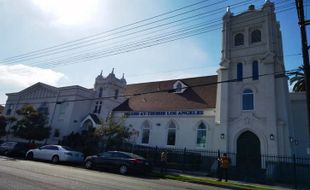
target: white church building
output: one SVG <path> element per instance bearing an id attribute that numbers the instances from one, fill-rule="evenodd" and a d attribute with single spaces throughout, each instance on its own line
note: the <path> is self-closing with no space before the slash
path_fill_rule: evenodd
<path id="1" fill-rule="evenodd" d="M 40 83 L 35 84 L 19 92 L 9 93 L 4 112 L 8 116 L 16 116 L 16 110 L 29 103 L 38 108 L 47 110 L 49 118 L 49 124 L 52 128 L 52 133 L 48 143 L 56 143 L 71 132 L 77 132 L 83 130 L 86 125 L 97 126 L 110 115 L 116 121 L 125 116 L 124 124 L 136 132 L 131 140 L 138 144 L 147 146 L 170 147 L 206 150 L 220 150 L 224 152 L 249 152 L 253 155 L 290 155 L 294 153 L 301 156 L 309 156 L 309 129 L 307 125 L 306 93 L 290 93 L 288 89 L 288 79 L 284 74 L 285 70 L 283 58 L 282 41 L 280 25 L 276 19 L 273 2 L 266 1 L 262 8 L 257 9 L 252 5 L 243 13 L 235 15 L 228 9 L 223 18 L 222 41 L 222 56 L 217 75 L 133 84 L 127 84 L 124 76 L 120 79 L 116 77 L 113 70 L 108 76 L 98 75 L 93 88 L 87 88 L 79 86 L 55 87 Z"/>

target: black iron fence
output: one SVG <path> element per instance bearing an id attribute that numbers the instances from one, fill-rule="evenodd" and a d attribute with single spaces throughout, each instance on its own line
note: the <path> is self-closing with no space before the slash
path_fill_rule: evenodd
<path id="1" fill-rule="evenodd" d="M 310 158 L 303 158 L 294 156 L 276 156 L 264 155 L 252 157 L 250 156 L 241 159 L 239 155 L 235 153 L 227 153 L 227 154 L 231 161 L 231 165 L 229 169 L 229 178 L 239 180 L 270 184 L 279 183 L 291 185 L 293 187 L 305 187 L 310 188 Z M 169 148 L 151 147 L 147 147 L 136 145 L 127 145 L 117 149 L 120 150 L 134 153 L 144 157 L 151 161 L 155 167 L 160 167 L 160 155 L 162 151 L 168 151 L 168 161 L 167 166 L 168 168 L 187 172 L 191 171 L 194 172 L 201 172 L 210 176 L 216 177 L 218 170 L 218 163 L 217 158 L 223 153 L 216 150 L 210 151 L 206 150 Z"/>

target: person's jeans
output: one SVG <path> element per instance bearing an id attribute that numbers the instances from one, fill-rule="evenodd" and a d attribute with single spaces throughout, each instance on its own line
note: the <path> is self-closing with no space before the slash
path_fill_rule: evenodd
<path id="1" fill-rule="evenodd" d="M 167 172 L 167 163 L 165 161 L 161 161 L 161 172 L 160 170 L 161 173 L 166 172 Z"/>
<path id="2" fill-rule="evenodd" d="M 228 181 L 228 168 L 220 168 L 219 179 L 220 182 L 223 178 L 223 175 L 225 175 L 225 181 Z"/>

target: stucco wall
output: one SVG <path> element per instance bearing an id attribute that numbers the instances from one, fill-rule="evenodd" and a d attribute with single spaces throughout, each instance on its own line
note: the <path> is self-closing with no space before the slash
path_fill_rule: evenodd
<path id="1" fill-rule="evenodd" d="M 309 153 L 307 156 L 307 147 L 309 147 L 310 140 L 309 133 L 308 123 L 307 116 L 307 109 L 306 98 L 305 93 L 301 92 L 298 93 L 290 93 L 289 96 L 291 104 L 293 124 L 291 130 L 290 129 L 291 133 L 292 143 L 291 141 L 293 152 L 296 154 L 310 157 Z"/>
<path id="2" fill-rule="evenodd" d="M 214 120 L 215 122 L 214 108 L 209 110 L 204 110 L 204 115 L 194 116 L 128 116 L 125 120 L 125 126 L 135 130 L 139 132 L 139 136 L 133 136 L 131 140 L 138 144 L 142 144 L 142 133 L 143 127 L 145 122 L 148 122 L 150 127 L 150 134 L 149 143 L 144 145 L 148 146 L 169 147 L 181 148 L 198 149 L 212 150 L 217 146 L 216 142 L 221 139 L 219 137 L 214 135 L 216 130 Z M 197 137 L 197 128 L 202 121 L 207 128 L 206 133 L 206 147 L 200 147 L 196 145 Z M 176 139 L 175 146 L 167 145 L 167 141 L 168 127 L 171 121 L 176 125 Z M 124 115 L 125 112 L 114 112 L 113 117 L 116 120 Z"/>

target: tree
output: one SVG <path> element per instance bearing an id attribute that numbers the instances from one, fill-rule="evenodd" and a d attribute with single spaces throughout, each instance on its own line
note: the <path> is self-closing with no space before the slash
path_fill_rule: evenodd
<path id="1" fill-rule="evenodd" d="M 103 122 L 103 124 L 97 128 L 95 132 L 97 136 L 99 136 L 102 141 L 103 141 L 105 148 L 106 149 L 113 147 L 115 148 L 121 146 L 125 141 L 129 139 L 132 134 L 130 130 L 124 126 L 124 121 L 122 118 L 121 120 L 117 122 L 113 121 L 111 117 L 109 117 L 106 122 Z"/>
<path id="2" fill-rule="evenodd" d="M 45 139 L 49 137 L 51 128 L 47 126 L 48 122 L 48 118 L 46 114 L 37 111 L 33 106 L 29 105 L 25 105 L 20 109 L 16 111 L 16 112 L 20 118 L 13 127 L 13 132 L 14 136 L 15 136 L 29 140 L 29 141 L 34 140 L 38 140 L 40 141 Z"/>
<path id="3" fill-rule="evenodd" d="M 86 125 L 84 130 L 79 133 L 75 133 L 73 132 L 69 135 L 63 137 L 62 144 L 68 146 L 75 148 L 81 151 L 86 155 L 90 155 L 102 151 L 102 144 L 105 150 L 112 147 L 116 148 L 123 144 L 131 135 L 131 131 L 123 125 L 123 120 L 114 123 L 110 117 L 106 122 L 102 122 L 102 124 L 97 128 L 95 128 L 91 125 Z"/>
<path id="4" fill-rule="evenodd" d="M 295 75 L 291 78 L 290 79 L 290 85 L 294 84 L 293 89 L 294 93 L 295 92 L 305 91 L 305 81 L 304 70 L 301 66 L 300 69 L 302 70 L 294 73 Z"/>
<path id="5" fill-rule="evenodd" d="M 1 122 L 0 126 L 1 130 L 0 128 L 1 133 L 0 131 L 0 137 L 6 135 L 6 139 L 7 141 L 9 137 L 8 137 L 11 132 L 11 128 L 12 122 L 13 124 L 16 120 L 16 118 L 14 117 L 10 117 L 0 116 L 0 124 Z M 5 131 L 2 131 L 3 130 Z"/>
<path id="6" fill-rule="evenodd" d="M 62 144 L 79 150 L 83 152 L 87 157 L 87 155 L 91 155 L 99 152 L 98 147 L 99 137 L 95 135 L 95 129 L 91 127 L 89 128 L 86 129 L 88 130 L 84 130 L 80 133 L 76 133 L 72 132 L 70 135 L 66 136 L 63 137 Z"/>
<path id="7" fill-rule="evenodd" d="M 0 137 L 7 135 L 6 134 L 6 129 L 7 121 L 6 117 L 5 117 L 1 115 L 0 116 Z"/>

